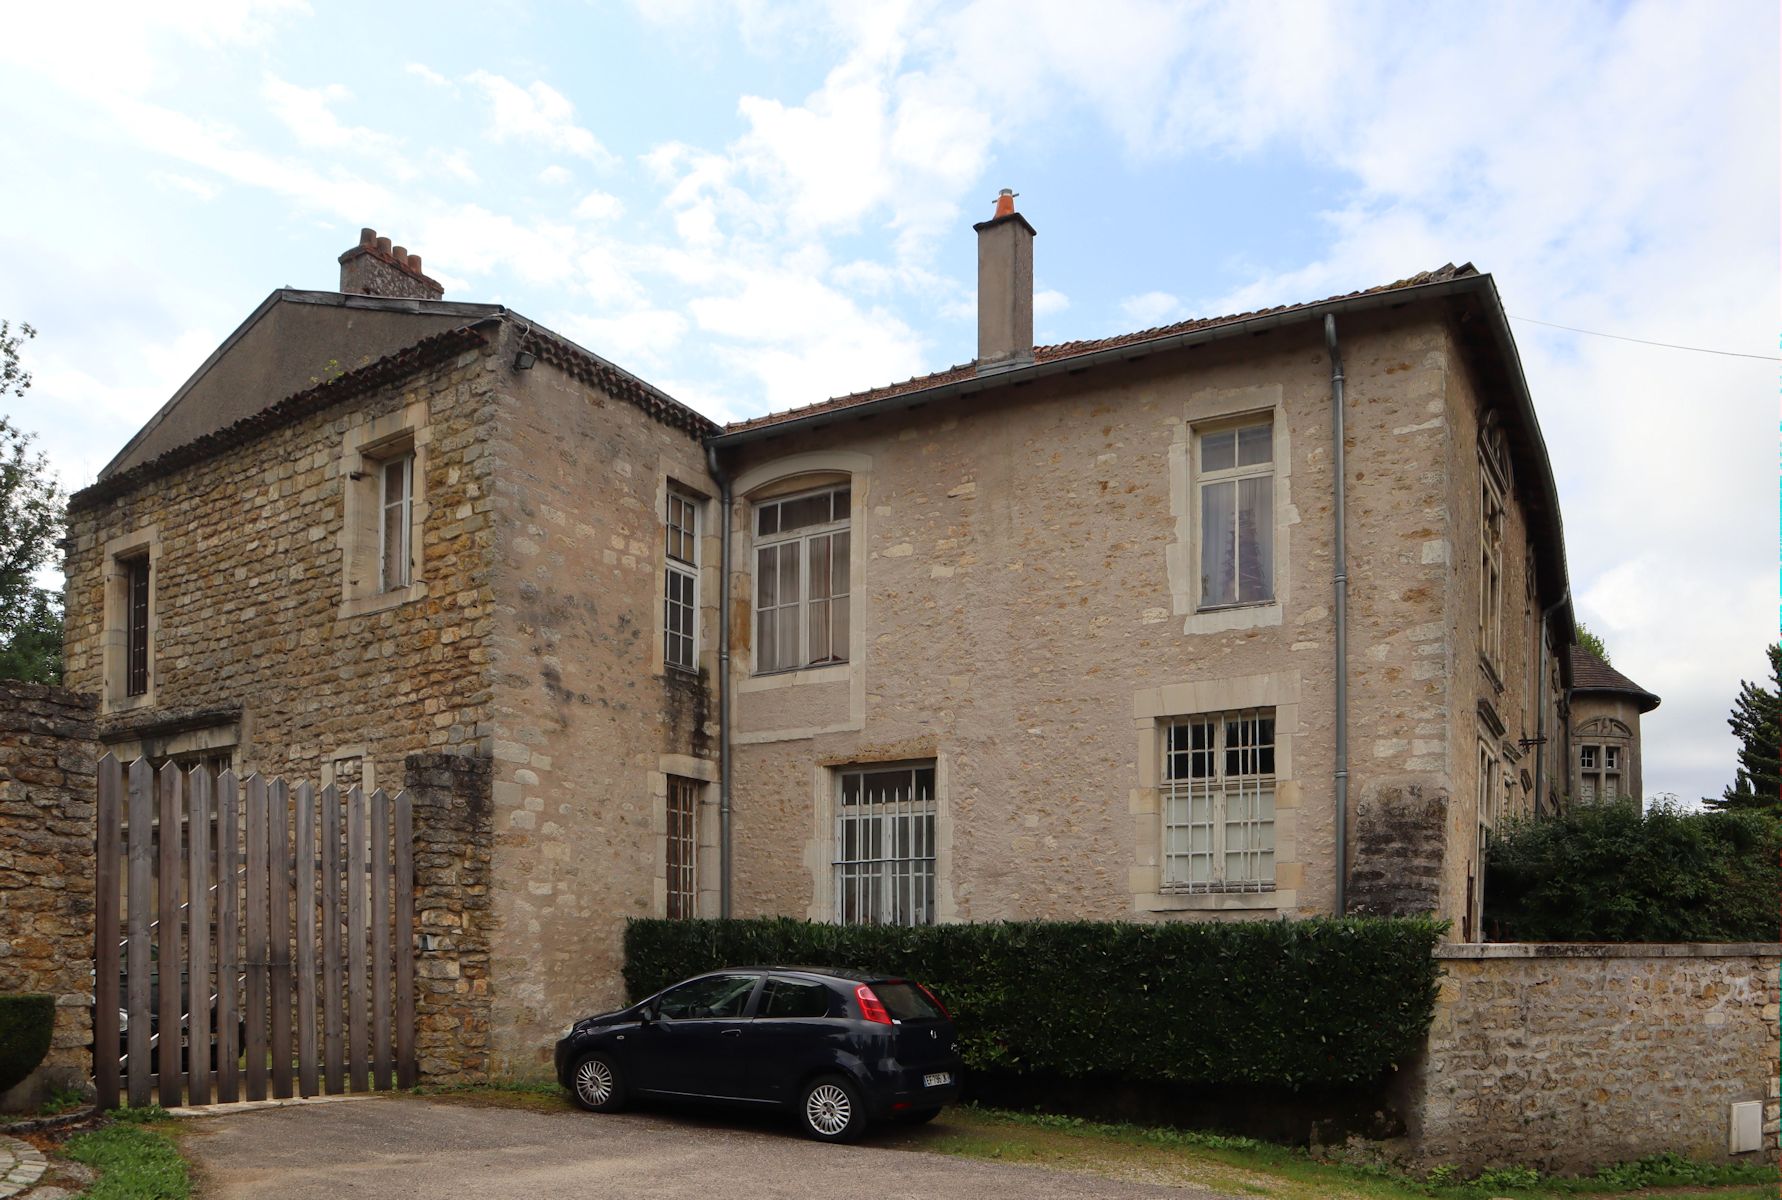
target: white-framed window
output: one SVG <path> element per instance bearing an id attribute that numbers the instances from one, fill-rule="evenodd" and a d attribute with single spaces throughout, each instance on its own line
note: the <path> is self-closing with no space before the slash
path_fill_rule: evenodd
<path id="1" fill-rule="evenodd" d="M 936 842 L 935 764 L 921 763 L 851 767 L 836 772 L 834 885 L 836 919 L 843 924 L 925 925 L 934 923 Z"/>
<path id="2" fill-rule="evenodd" d="M 1623 747 L 1617 745 L 1595 744 L 1582 744 L 1579 748 L 1579 799 L 1586 803 L 1617 800 L 1624 796 L 1622 780 L 1623 762 Z"/>
<path id="3" fill-rule="evenodd" d="M 848 661 L 850 628 L 850 488 L 840 486 L 759 502 L 755 506 L 756 673 L 765 673 Z"/>
<path id="4" fill-rule="evenodd" d="M 1177 892 L 1266 891 L 1275 887 L 1275 710 L 1254 710 L 1171 719 L 1165 731 L 1162 783 L 1164 890 Z"/>
<path id="5" fill-rule="evenodd" d="M 668 492 L 665 526 L 664 619 L 664 662 L 669 666 L 691 671 L 697 669 L 697 640 L 699 544 L 699 503 L 690 496 L 672 490 Z"/>
<path id="6" fill-rule="evenodd" d="M 674 920 L 697 917 L 698 857 L 698 835 L 697 822 L 701 785 L 700 781 L 669 775 L 666 794 L 666 915 Z"/>
<path id="7" fill-rule="evenodd" d="M 1274 598 L 1274 476 L 1272 420 L 1264 420 L 1196 432 L 1196 492 L 1199 510 L 1200 609 L 1206 609 L 1271 602 Z"/>
<path id="8" fill-rule="evenodd" d="M 385 459 L 379 463 L 380 483 L 380 516 L 379 537 L 380 591 L 388 592 L 407 587 L 412 578 L 411 533 L 413 510 L 413 477 L 414 455 L 410 452 Z"/>

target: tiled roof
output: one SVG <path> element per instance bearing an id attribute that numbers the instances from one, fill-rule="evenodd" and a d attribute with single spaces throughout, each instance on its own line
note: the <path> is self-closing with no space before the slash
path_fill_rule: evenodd
<path id="1" fill-rule="evenodd" d="M 1046 363 L 1093 354 L 1105 350 L 1159 340 L 1187 333 L 1300 310 L 1308 310 L 1338 301 L 1392 292 L 1479 274 L 1470 262 L 1457 267 L 1451 263 L 1395 282 L 1319 300 L 1217 317 L 1200 318 L 1100 339 L 1080 340 L 1033 348 L 1035 363 Z M 724 430 L 725 434 L 790 422 L 820 413 L 855 407 L 897 395 L 920 391 L 976 376 L 975 363 L 967 362 L 924 376 L 730 424 Z"/>
<path id="2" fill-rule="evenodd" d="M 1589 650 L 1579 645 L 1570 647 L 1570 662 L 1573 691 L 1622 693 L 1639 698 L 1643 712 L 1658 706 L 1659 698 L 1616 670 Z"/>

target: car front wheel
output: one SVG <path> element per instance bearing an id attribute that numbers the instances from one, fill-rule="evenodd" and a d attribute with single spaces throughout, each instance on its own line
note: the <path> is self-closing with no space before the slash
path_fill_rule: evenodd
<path id="1" fill-rule="evenodd" d="M 799 1126 L 806 1136 L 824 1142 L 848 1142 L 857 1139 L 865 1131 L 866 1117 L 862 1109 L 858 1089 L 849 1081 L 838 1075 L 820 1077 L 809 1083 L 804 1090 L 798 1110 Z"/>
<path id="2" fill-rule="evenodd" d="M 617 1065 L 609 1055 L 596 1052 L 584 1056 L 575 1063 L 571 1073 L 571 1094 L 577 1105 L 586 1110 L 596 1112 L 611 1112 L 623 1107 L 625 1096 L 623 1082 Z"/>

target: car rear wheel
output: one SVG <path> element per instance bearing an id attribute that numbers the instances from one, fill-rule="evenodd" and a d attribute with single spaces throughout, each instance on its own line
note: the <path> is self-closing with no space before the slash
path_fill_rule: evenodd
<path id="1" fill-rule="evenodd" d="M 856 1139 L 865 1131 L 866 1121 L 858 1090 L 851 1082 L 837 1074 L 813 1079 L 804 1089 L 798 1109 L 798 1123 L 805 1135 L 815 1140 L 827 1142 L 848 1142 Z"/>
<path id="2" fill-rule="evenodd" d="M 622 1107 L 625 1099 L 624 1085 L 618 1067 L 611 1057 L 602 1053 L 591 1053 L 578 1060 L 571 1071 L 571 1095 L 578 1106 L 591 1112 L 612 1112 Z"/>

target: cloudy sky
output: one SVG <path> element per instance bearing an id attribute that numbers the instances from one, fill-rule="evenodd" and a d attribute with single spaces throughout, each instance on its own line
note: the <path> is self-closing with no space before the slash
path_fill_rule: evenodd
<path id="1" fill-rule="evenodd" d="M 1 315 L 40 328 L 26 355 L 38 384 L 8 415 L 38 433 L 68 486 L 82 485 L 272 287 L 334 288 L 337 256 L 370 224 L 421 255 L 450 297 L 507 303 L 588 345 L 719 419 L 747 416 L 946 366 L 974 353 L 974 222 L 1007 185 L 1038 229 L 1036 335 L 1044 343 L 1333 294 L 1468 259 L 1491 273 L 1516 317 L 1766 357 L 1778 352 L 1778 17 L 1775 3 L 1619 4 L 1156 3 L 1145 0 L 766 4 L 761 2 L 347 4 L 186 0 L 176 5 L 14 5 L 0 43 Z M 1516 330 L 1562 493 L 1576 606 L 1623 670 L 1665 699 L 1645 725 L 1647 793 L 1716 794 L 1730 780 L 1734 747 L 1723 721 L 1740 679 L 1758 677 L 1777 626 L 1777 362 L 1661 349 L 1520 323 Z"/>

